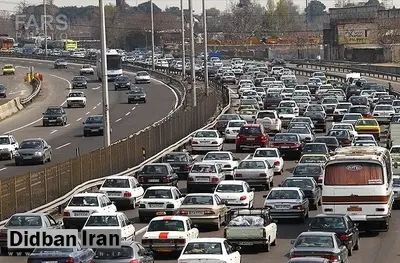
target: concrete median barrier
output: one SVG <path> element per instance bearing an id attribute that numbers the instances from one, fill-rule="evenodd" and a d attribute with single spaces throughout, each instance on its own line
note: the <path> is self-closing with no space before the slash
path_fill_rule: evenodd
<path id="1" fill-rule="evenodd" d="M 21 98 L 17 97 L 0 106 L 0 120 L 1 120 L 5 119 L 18 112 L 24 108 L 22 104 L 20 103 L 20 99 Z"/>

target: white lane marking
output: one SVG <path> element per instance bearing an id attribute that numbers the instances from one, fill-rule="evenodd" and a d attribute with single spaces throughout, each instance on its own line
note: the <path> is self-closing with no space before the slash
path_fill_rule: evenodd
<path id="1" fill-rule="evenodd" d="M 101 86 L 97 86 L 99 87 L 92 88 L 92 90 L 97 90 L 101 88 Z"/>
<path id="2" fill-rule="evenodd" d="M 244 160 L 251 159 L 249 158 L 253 155 L 251 154 L 250 154 L 245 157 L 246 158 L 242 160 Z"/>
<path id="3" fill-rule="evenodd" d="M 23 66 L 15 66 L 15 68 L 18 68 L 29 69 L 29 67 Z"/>
<path id="4" fill-rule="evenodd" d="M 69 92 L 71 92 L 72 88 L 72 85 L 70 81 L 62 77 L 60 77 L 56 75 L 50 74 L 50 76 L 57 78 L 64 81 L 68 83 Z M 67 98 L 66 100 L 59 106 L 63 106 L 67 101 Z"/>
<path id="5" fill-rule="evenodd" d="M 172 88 L 161 81 L 152 78 L 152 80 L 153 80 L 165 86 L 170 89 L 170 91 L 174 94 L 175 98 L 175 104 L 173 109 L 175 110 L 178 107 L 179 99 L 177 92 Z"/>
<path id="6" fill-rule="evenodd" d="M 70 125 L 70 123 L 69 123 L 64 126 L 65 127 L 71 126 Z"/>
<path id="7" fill-rule="evenodd" d="M 94 106 L 93 109 L 94 110 L 98 107 L 96 106 Z"/>
<path id="8" fill-rule="evenodd" d="M 120 119 L 115 120 L 115 122 L 118 122 L 122 120 L 122 118 L 118 118 Z"/>
<path id="9" fill-rule="evenodd" d="M 103 102 L 99 102 L 96 106 L 100 106 L 102 103 Z"/>
<path id="10" fill-rule="evenodd" d="M 132 112 L 128 112 L 124 115 L 127 116 Z"/>
<path id="11" fill-rule="evenodd" d="M 3 168 L 2 169 L 1 167 L 0 172 L 6 170 L 8 168 L 6 167 Z"/>
<path id="12" fill-rule="evenodd" d="M 53 134 L 57 132 L 57 130 L 53 130 L 49 133 L 52 134 Z"/>
<path id="13" fill-rule="evenodd" d="M 91 112 L 87 112 L 86 115 L 89 115 L 90 113 Z"/>
<path id="14" fill-rule="evenodd" d="M 71 144 L 72 143 L 68 143 L 64 144 L 56 148 L 56 150 L 58 150 L 67 146 Z"/>
<path id="15" fill-rule="evenodd" d="M 132 111 L 135 110 L 136 107 L 134 107 L 133 106 Z"/>
<path id="16" fill-rule="evenodd" d="M 82 118 L 79 118 L 76 120 L 77 122 L 82 120 Z"/>
<path id="17" fill-rule="evenodd" d="M 42 65 L 44 63 L 38 62 L 35 64 Z"/>

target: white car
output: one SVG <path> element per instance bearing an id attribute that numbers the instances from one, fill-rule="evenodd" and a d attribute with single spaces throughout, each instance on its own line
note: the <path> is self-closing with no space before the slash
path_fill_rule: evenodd
<path id="1" fill-rule="evenodd" d="M 13 135 L 7 134 L 5 135 L 1 135 L 0 138 L 0 159 L 7 159 L 11 160 L 14 158 L 15 154 L 16 153 L 19 146 L 18 142 L 17 141 Z"/>
<path id="2" fill-rule="evenodd" d="M 70 108 L 75 106 L 80 107 L 85 107 L 87 103 L 86 94 L 85 96 L 84 92 L 78 91 L 73 91 L 69 93 L 67 97 L 67 107 Z"/>
<path id="3" fill-rule="evenodd" d="M 396 113 L 395 110 L 395 108 L 391 105 L 385 105 L 381 104 L 383 105 L 376 105 L 372 113 L 374 118 L 379 122 L 390 122 L 391 117 Z"/>
<path id="4" fill-rule="evenodd" d="M 358 143 L 366 141 L 375 141 L 376 143 L 375 137 L 371 134 L 358 134 L 353 138 L 352 143 L 353 146 Z"/>
<path id="5" fill-rule="evenodd" d="M 284 170 L 284 161 L 278 149 L 274 148 L 257 148 L 252 156 L 251 160 L 264 160 L 270 163 L 270 165 L 274 167 L 274 173 L 277 174 L 282 174 Z"/>
<path id="6" fill-rule="evenodd" d="M 195 152 L 222 151 L 223 149 L 224 139 L 217 130 L 198 130 L 193 136 L 191 139 L 192 153 Z"/>
<path id="7" fill-rule="evenodd" d="M 258 124 L 262 124 L 266 130 L 270 131 L 271 132 L 277 132 L 275 133 L 281 132 L 282 128 L 282 122 L 278 115 L 278 114 L 276 110 L 262 110 L 257 112 L 257 114 L 255 118 L 255 123 Z"/>
<path id="8" fill-rule="evenodd" d="M 64 209 L 63 218 L 64 229 L 81 229 L 84 225 L 89 217 L 93 213 L 112 213 L 117 212 L 117 208 L 112 202 L 105 194 L 101 193 L 81 193 L 73 196 Z"/>
<path id="9" fill-rule="evenodd" d="M 141 223 L 147 222 L 147 219 L 152 218 L 156 216 L 174 215 L 181 205 L 184 198 L 182 194 L 179 189 L 174 186 L 152 186 L 147 188 L 143 197 L 139 205 L 139 219 Z"/>
<path id="10" fill-rule="evenodd" d="M 226 205 L 230 208 L 252 208 L 254 204 L 254 192 L 255 190 L 251 188 L 247 182 L 239 180 L 224 180 L 218 184 L 218 185 L 215 189 L 214 194 L 218 195 L 222 200 L 226 202 Z"/>
<path id="11" fill-rule="evenodd" d="M 400 176 L 398 175 L 393 175 L 393 183 L 394 199 L 394 203 L 397 205 L 400 201 Z"/>
<path id="12" fill-rule="evenodd" d="M 134 226 L 123 212 L 115 212 L 107 213 L 101 212 L 99 213 L 92 213 L 87 220 L 82 230 L 95 230 L 99 232 L 102 230 L 121 230 L 121 241 L 131 241 L 135 240 L 136 230 Z"/>
<path id="13" fill-rule="evenodd" d="M 197 238 L 199 239 L 194 239 L 188 242 L 178 259 L 178 263 L 199 262 L 210 262 L 221 263 L 225 262 L 234 263 L 240 263 L 242 262 L 238 247 L 232 244 L 224 238 Z"/>
<path id="14" fill-rule="evenodd" d="M 238 113 L 241 119 L 245 120 L 248 123 L 253 123 L 255 118 L 256 118 L 258 111 L 258 109 L 254 109 L 247 108 L 249 109 L 241 109 Z"/>
<path id="15" fill-rule="evenodd" d="M 243 99 L 248 99 L 258 96 L 258 95 L 257 91 L 250 89 L 246 90 L 244 90 L 241 94 L 240 98 Z"/>
<path id="16" fill-rule="evenodd" d="M 135 177 L 129 176 L 108 176 L 105 180 L 98 191 L 107 195 L 111 201 L 113 201 L 116 206 L 121 206 L 129 208 L 135 209 L 136 205 L 140 202 L 143 197 L 144 193 L 144 189 L 143 188 Z"/>
<path id="17" fill-rule="evenodd" d="M 238 85 L 238 89 L 243 86 L 247 84 L 248 85 L 254 85 L 253 81 L 249 79 L 241 79 L 240 81 L 239 79 Z"/>
<path id="18" fill-rule="evenodd" d="M 145 234 L 143 235 L 142 240 L 142 245 L 147 249 L 156 253 L 167 253 L 182 252 L 183 249 L 188 242 L 199 237 L 199 231 L 196 227 L 195 229 L 190 218 L 185 216 L 160 216 L 152 219 L 149 224 Z"/>
<path id="19" fill-rule="evenodd" d="M 293 108 L 293 111 L 295 115 L 295 117 L 299 116 L 299 108 L 297 104 L 294 100 L 284 100 L 279 103 L 278 108 L 285 108 L 290 107 L 288 108 Z"/>
<path id="20" fill-rule="evenodd" d="M 235 65 L 232 67 L 232 71 L 235 75 L 239 75 L 243 74 L 243 68 L 241 66 Z"/>
<path id="21" fill-rule="evenodd" d="M 281 93 L 282 97 L 285 99 L 291 98 L 294 92 L 294 88 L 284 88 Z"/>
<path id="22" fill-rule="evenodd" d="M 226 176 L 233 176 L 234 171 L 238 166 L 238 162 L 240 159 L 233 155 L 232 152 L 226 151 L 217 151 L 215 152 L 209 152 L 203 157 L 202 162 L 203 163 L 216 163 L 221 165 L 222 169 Z"/>
<path id="23" fill-rule="evenodd" d="M 82 65 L 80 69 L 80 75 L 94 75 L 94 68 L 90 65 Z"/>
<path id="24" fill-rule="evenodd" d="M 377 142 L 375 141 L 370 140 L 368 141 L 359 141 L 354 143 L 353 146 L 379 146 Z"/>
<path id="25" fill-rule="evenodd" d="M 282 125 L 282 127 L 287 128 L 290 123 L 292 119 L 298 116 L 298 112 L 297 115 L 294 111 L 295 109 L 291 107 L 278 107 L 276 110 L 281 121 Z"/>
<path id="26" fill-rule="evenodd" d="M 137 71 L 135 78 L 135 82 L 136 84 L 145 83 L 150 83 L 151 81 L 151 79 L 149 73 L 145 71 L 139 71 L 138 73 Z"/>
<path id="27" fill-rule="evenodd" d="M 241 127 L 245 124 L 247 124 L 248 123 L 244 120 L 232 120 L 230 121 L 229 121 L 226 127 L 224 134 L 225 138 L 225 142 L 231 141 L 235 141 L 236 138 L 239 132 Z"/>
<path id="28" fill-rule="evenodd" d="M 353 137 L 358 136 L 358 134 L 353 125 L 349 123 L 332 123 L 332 128 L 330 129 L 343 129 L 348 130 Z"/>
<path id="29" fill-rule="evenodd" d="M 333 97 L 325 97 L 327 98 L 323 98 L 321 103 L 324 108 L 325 112 L 328 114 L 333 114 L 334 111 L 339 102 L 337 98 Z"/>

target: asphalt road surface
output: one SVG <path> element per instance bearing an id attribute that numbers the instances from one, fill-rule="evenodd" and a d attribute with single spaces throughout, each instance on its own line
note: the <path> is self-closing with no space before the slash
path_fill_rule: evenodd
<path id="1" fill-rule="evenodd" d="M 16 66 L 15 75 L 3 75 L 1 70 L 5 64 L 8 64 L 8 62 L 0 61 L 0 84 L 2 84 L 6 87 L 7 91 L 7 98 L 0 98 L 0 105 L 1 105 L 17 97 L 24 98 L 30 95 L 32 91 L 32 88 L 30 84 L 24 81 L 25 77 L 28 72 L 28 67 L 22 66 Z"/>
<path id="2" fill-rule="evenodd" d="M 0 60 L 14 65 L 28 67 L 33 65 L 36 71 L 44 75 L 43 90 L 35 102 L 19 113 L 1 122 L 0 129 L 0 134 L 13 133 L 19 142 L 25 139 L 39 137 L 45 139 L 53 148 L 52 162 L 45 165 L 51 165 L 75 157 L 78 146 L 82 155 L 103 146 L 103 136 L 83 137 L 83 123 L 88 115 L 102 114 L 102 94 L 101 83 L 97 81 L 96 75 L 89 77 L 88 90 L 82 89 L 85 93 L 87 98 L 87 104 L 85 108 L 66 108 L 68 122 L 67 126 L 58 126 L 42 127 L 42 114 L 48 106 L 66 106 L 66 97 L 71 90 L 71 81 L 74 76 L 79 74 L 79 65 L 69 65 L 68 69 L 54 69 L 52 62 L 4 58 Z M 161 119 L 177 106 L 177 94 L 171 89 L 157 80 L 152 80 L 151 84 L 141 84 L 147 93 L 147 104 L 127 104 L 126 90 L 114 90 L 112 83 L 109 87 L 109 94 L 110 116 L 112 131 L 111 138 L 112 142 L 128 136 L 152 124 Z M 15 166 L 14 161 L 0 161 L 0 179 L 20 174 L 42 170 L 44 166 L 38 165 Z M 129 77 L 134 78 L 134 74 L 126 72 Z"/>

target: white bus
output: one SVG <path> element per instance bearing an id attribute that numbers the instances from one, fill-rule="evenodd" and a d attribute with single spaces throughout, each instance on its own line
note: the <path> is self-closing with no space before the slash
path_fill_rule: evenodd
<path id="1" fill-rule="evenodd" d="M 352 220 L 358 223 L 360 229 L 375 231 L 387 231 L 389 226 L 389 221 L 394 200 L 392 160 L 388 149 L 382 147 L 372 146 L 351 146 L 341 148 L 336 150 L 335 154 L 328 159 L 323 180 L 322 197 L 322 211 L 326 214 L 348 214 Z"/>
<path id="2" fill-rule="evenodd" d="M 110 49 L 108 50 L 107 51 L 107 72 L 108 80 L 110 81 L 114 80 L 117 76 L 121 76 L 123 75 L 122 66 L 122 57 L 118 52 L 117 50 Z M 97 54 L 96 59 L 96 67 L 98 79 L 101 81 L 102 79 L 101 57 L 101 52 L 100 50 Z"/>

